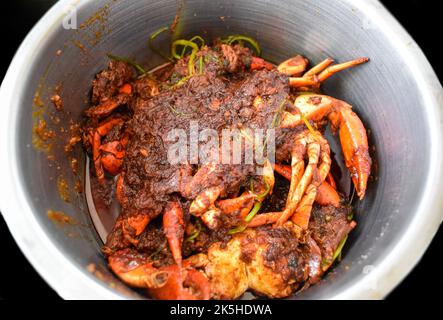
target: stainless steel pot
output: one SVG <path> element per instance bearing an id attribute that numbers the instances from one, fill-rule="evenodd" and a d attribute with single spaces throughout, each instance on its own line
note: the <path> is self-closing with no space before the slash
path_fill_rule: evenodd
<path id="1" fill-rule="evenodd" d="M 64 298 L 135 298 L 137 294 L 120 283 L 108 270 L 100 252 L 101 243 L 89 217 L 84 196 L 70 190 L 78 178 L 72 172 L 61 141 L 52 146 L 55 160 L 48 160 L 48 154 L 35 147 L 33 140 L 33 127 L 40 116 L 48 117 L 52 107 L 48 100 L 57 84 L 61 84 L 60 93 L 68 116 L 60 116 L 60 125 L 69 128 L 69 119 L 78 120 L 84 108 L 91 80 L 106 64 L 105 53 L 130 56 L 151 66 L 161 62 L 146 46 L 149 33 L 171 22 L 178 11 L 180 17 L 179 30 L 182 36 L 202 34 L 208 38 L 235 33 L 247 34 L 256 38 L 262 46 L 265 58 L 278 62 L 299 52 L 317 62 L 328 55 L 339 61 L 366 55 L 372 59 L 369 64 L 337 76 L 324 87 L 326 92 L 351 103 L 371 131 L 370 140 L 375 149 L 378 172 L 376 180 L 371 182 L 366 198 L 355 207 L 359 227 L 352 235 L 343 262 L 319 284 L 304 292 L 299 298 L 383 298 L 401 281 L 421 257 L 442 221 L 443 201 L 439 194 L 443 188 L 442 155 L 443 91 L 431 67 L 417 45 L 395 20 L 377 1 L 327 0 L 284 0 L 280 1 L 260 0 L 188 0 L 183 2 L 140 0 L 127 1 L 83 0 L 63 0 L 56 4 L 35 27 L 23 42 L 12 63 L 1 87 L 0 131 L 1 210 L 15 239 L 28 259 L 48 283 Z M 71 223 L 55 223 L 47 214 L 50 209 L 61 211 L 72 217 Z M 70 202 L 65 202 L 59 195 L 63 180 L 67 182 Z M 80 145 L 73 154 L 84 161 Z M 76 23 L 79 29 L 68 29 Z"/>

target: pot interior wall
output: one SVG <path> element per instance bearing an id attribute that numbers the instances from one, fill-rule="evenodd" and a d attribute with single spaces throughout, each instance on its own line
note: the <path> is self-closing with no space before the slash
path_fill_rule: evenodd
<path id="1" fill-rule="evenodd" d="M 422 97 L 407 95 L 408 90 L 415 91 L 417 86 L 402 59 L 379 28 L 348 1 L 331 1 L 327 0 L 305 1 L 232 0 L 216 1 L 190 0 L 182 2 L 168 0 L 108 1 L 95 0 L 77 6 L 78 30 L 66 30 L 58 22 L 51 32 L 41 39 L 41 49 L 30 61 L 33 76 L 27 82 L 27 96 L 21 97 L 20 128 L 14 135 L 20 146 L 18 150 L 23 182 L 37 219 L 57 246 L 76 265 L 93 279 L 114 290 L 119 290 L 124 296 L 135 296 L 135 292 L 122 286 L 108 270 L 100 251 L 101 243 L 91 223 L 83 194 L 78 194 L 72 189 L 77 181 L 83 181 L 84 168 L 80 164 L 78 176 L 72 173 L 70 161 L 64 149 L 69 135 L 61 133 L 49 153 L 35 147 L 32 131 L 40 116 L 46 119 L 49 128 L 69 130 L 70 120 L 79 121 L 87 104 L 91 80 L 107 64 L 106 53 L 131 57 L 151 68 L 163 61 L 147 47 L 147 39 L 151 32 L 171 23 L 176 13 L 181 17 L 178 25 L 179 37 L 202 35 L 208 40 L 218 36 L 233 34 L 244 34 L 254 37 L 261 45 L 264 58 L 277 62 L 300 53 L 317 62 L 327 57 L 342 61 L 361 56 L 371 57 L 370 63 L 331 78 L 323 88 L 326 93 L 350 102 L 369 130 L 370 144 L 374 148 L 375 178 L 371 181 L 364 201 L 356 202 L 355 212 L 358 226 L 348 241 L 342 263 L 318 285 L 306 291 L 298 297 L 309 298 L 328 297 L 348 286 L 376 266 L 396 242 L 413 214 L 424 187 L 425 168 L 429 161 L 429 134 L 426 128 L 425 108 L 415 108 L 423 104 Z M 59 84 L 65 112 L 55 112 L 49 99 Z M 48 210 L 61 211 L 73 218 L 73 223 L 60 223 L 48 218 Z M 65 202 L 60 196 L 64 179 L 67 183 L 70 202 Z M 170 35 L 162 35 L 158 43 L 166 51 L 170 42 Z M 85 158 L 78 144 L 71 156 L 77 157 L 82 165 Z M 49 117 L 52 112 L 60 118 L 60 123 L 55 126 Z M 36 106 L 35 97 L 37 91 L 43 106 Z M 406 189 L 406 181 L 415 187 Z"/>

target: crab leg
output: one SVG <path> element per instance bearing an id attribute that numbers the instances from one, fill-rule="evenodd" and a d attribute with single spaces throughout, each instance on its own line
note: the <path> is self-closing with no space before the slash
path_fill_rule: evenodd
<path id="1" fill-rule="evenodd" d="M 119 176 L 117 180 L 116 187 L 116 197 L 121 206 L 123 206 L 126 202 L 127 199 L 126 198 L 124 194 L 124 172 L 122 172 Z"/>
<path id="2" fill-rule="evenodd" d="M 248 223 L 248 227 L 254 228 L 262 225 L 271 224 L 275 223 L 280 217 L 282 213 L 283 212 L 268 212 L 266 213 L 258 214 Z"/>
<path id="3" fill-rule="evenodd" d="M 289 78 L 290 86 L 295 87 L 317 87 L 326 80 L 333 75 L 343 70 L 365 63 L 370 60 L 367 58 L 359 58 L 354 60 L 330 66 L 333 62 L 332 58 L 327 58 L 309 70 L 300 78 Z M 302 79 L 306 79 L 306 85 L 303 85 Z"/>
<path id="4" fill-rule="evenodd" d="M 266 159 L 262 168 L 261 175 L 263 180 L 259 182 L 257 187 L 257 182 L 252 182 L 252 187 L 253 185 L 254 192 L 257 196 L 256 200 L 260 202 L 262 202 L 268 194 L 272 194 L 275 183 L 275 180 L 273 166 L 270 162 L 269 159 Z"/>
<path id="5" fill-rule="evenodd" d="M 212 187 L 205 190 L 198 195 L 191 204 L 189 210 L 190 214 L 197 216 L 199 216 L 205 212 L 206 210 L 212 206 L 219 196 L 222 190 L 222 188 L 218 186 L 214 187 Z"/>
<path id="6" fill-rule="evenodd" d="M 306 136 L 296 142 L 296 145 L 307 145 L 307 152 L 309 160 L 308 164 L 302 177 L 299 181 L 297 178 L 297 170 L 295 169 L 298 163 L 303 162 L 303 158 L 304 154 L 299 153 L 296 147 L 293 149 L 292 156 L 293 179 L 291 179 L 291 184 L 286 207 L 276 224 L 280 226 L 284 224 L 294 213 L 306 190 L 312 179 L 319 160 L 320 152 L 320 146 L 318 142 L 314 141 L 309 141 Z"/>
<path id="7" fill-rule="evenodd" d="M 99 131 L 95 131 L 93 134 L 92 155 L 97 178 L 102 184 L 104 181 L 104 171 L 101 162 L 101 153 L 100 149 L 101 139 L 101 135 L 97 132 Z"/>
<path id="8" fill-rule="evenodd" d="M 315 183 L 310 184 L 306 190 L 306 193 L 300 202 L 294 214 L 291 218 L 292 221 L 300 227 L 305 230 L 308 228 L 309 221 L 312 209 L 313 204 L 316 198 L 317 192 L 317 186 L 318 182 L 313 182 Z"/>
<path id="9" fill-rule="evenodd" d="M 214 207 L 206 211 L 201 217 L 201 218 L 203 222 L 209 229 L 214 230 L 218 229 L 220 226 L 221 221 L 220 220 L 221 213 L 220 209 Z"/>
<path id="10" fill-rule="evenodd" d="M 175 201 L 168 204 L 167 208 L 163 215 L 163 226 L 166 238 L 167 238 L 170 249 L 176 263 L 180 268 L 182 265 L 182 254 L 181 249 L 183 241 L 184 235 L 184 226 L 183 211 L 179 202 Z"/>
<path id="11" fill-rule="evenodd" d="M 303 76 L 306 77 L 311 77 L 318 74 L 324 70 L 331 65 L 334 61 L 334 60 L 330 58 L 326 58 L 326 59 L 316 65 L 307 71 Z"/>
<path id="12" fill-rule="evenodd" d="M 291 181 L 286 204 L 287 206 L 291 201 L 296 189 L 303 176 L 305 172 L 304 156 L 306 152 L 306 144 L 300 144 L 295 146 L 292 152 L 291 175 L 289 181 Z M 303 192 L 304 194 L 304 189 Z"/>
<path id="13" fill-rule="evenodd" d="M 229 199 L 219 200 L 208 210 L 201 215 L 201 219 L 209 229 L 214 230 L 219 228 L 221 223 L 220 219 L 221 215 L 229 215 L 238 219 L 243 219 L 249 213 L 253 206 L 256 195 L 250 192 L 245 192 L 240 196 L 236 198 Z"/>
<path id="14" fill-rule="evenodd" d="M 274 170 L 280 175 L 290 181 L 291 181 L 292 171 L 291 167 L 289 165 L 285 165 L 279 164 L 275 163 L 277 164 L 274 164 Z"/>
<path id="15" fill-rule="evenodd" d="M 325 181 L 317 187 L 317 194 L 315 200 L 317 203 L 324 206 L 331 205 L 338 208 L 340 205 L 340 197 L 335 188 L 331 186 L 328 182 Z"/>
<path id="16" fill-rule="evenodd" d="M 321 205 L 325 206 L 328 205 L 332 205 L 339 208 L 340 197 L 336 190 L 336 186 L 331 174 L 329 172 L 326 180 L 318 186 L 315 201 Z M 275 164 L 274 167 L 276 172 L 291 182 L 291 167 L 287 165 Z"/>
<path id="17" fill-rule="evenodd" d="M 323 82 L 330 77 L 335 74 L 341 71 L 361 64 L 365 63 L 369 61 L 369 58 L 364 57 L 346 62 L 339 64 L 334 65 L 329 67 L 324 70 L 319 74 L 318 73 L 318 78 L 320 82 Z"/>
<path id="18" fill-rule="evenodd" d="M 300 87 L 304 87 L 315 86 L 319 84 L 319 81 L 315 78 L 295 77 L 290 77 L 289 80 L 289 84 L 290 86 L 295 88 Z"/>
<path id="19" fill-rule="evenodd" d="M 330 149 L 329 145 L 327 141 L 322 135 L 318 134 L 317 134 L 316 138 L 320 145 L 321 155 L 320 157 L 321 159 L 320 165 L 318 167 L 318 173 L 320 182 L 321 182 L 325 181 L 330 171 L 331 166 Z"/>
<path id="20" fill-rule="evenodd" d="M 110 99 L 97 106 L 92 107 L 86 111 L 86 115 L 89 117 L 103 117 L 109 115 L 114 110 L 121 105 L 119 103 L 118 101 L 113 99 Z"/>
<path id="21" fill-rule="evenodd" d="M 240 196 L 236 198 L 220 200 L 216 202 L 216 206 L 220 209 L 221 213 L 229 215 L 237 215 L 241 218 L 244 218 L 251 209 L 254 203 L 256 195 L 250 192 L 245 192 Z"/>

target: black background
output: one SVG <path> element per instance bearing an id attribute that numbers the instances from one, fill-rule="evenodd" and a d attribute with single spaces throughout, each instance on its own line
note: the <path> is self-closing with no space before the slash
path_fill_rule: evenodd
<path id="1" fill-rule="evenodd" d="M 49 298 L 58 299 L 58 295 L 42 280 L 23 256 L 10 234 L 3 219 L 0 214 L 0 299 L 22 299 L 24 295 L 31 294 L 32 299 L 45 299 Z M 404 26 L 421 47 L 430 61 L 441 80 L 443 76 L 443 60 L 440 42 L 442 29 L 440 12 L 437 7 L 438 1 L 406 0 L 401 1 L 391 0 L 384 0 L 384 4 Z M 29 30 L 55 0 L 15 0 L 13 1 L 3 1 L 0 16 L 1 47 L 2 59 L 0 65 L 0 79 L 3 77 L 16 50 Z M 389 295 L 388 299 L 433 299 L 443 297 L 443 264 L 440 263 L 443 252 L 443 228 L 441 228 L 431 245 L 420 262 L 406 279 Z"/>

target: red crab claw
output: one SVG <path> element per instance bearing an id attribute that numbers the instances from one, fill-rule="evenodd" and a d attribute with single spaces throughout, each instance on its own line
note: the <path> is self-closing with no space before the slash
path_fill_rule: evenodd
<path id="1" fill-rule="evenodd" d="M 163 270 L 153 267 L 152 262 L 145 256 L 131 249 L 124 249 L 116 252 L 108 258 L 109 265 L 112 271 L 124 282 L 134 287 L 141 288 L 159 288 L 163 286 L 167 283 L 169 275 L 167 270 Z"/>
<path id="2" fill-rule="evenodd" d="M 175 265 L 169 265 L 158 268 L 154 267 L 153 263 L 146 254 L 143 254 L 131 249 L 124 249 L 116 252 L 108 258 L 109 265 L 112 271 L 124 282 L 131 286 L 138 288 L 147 288 L 149 293 L 153 298 L 165 300 L 185 300 L 210 299 L 210 287 L 209 282 L 203 273 L 191 268 L 183 269 Z"/>
<path id="3" fill-rule="evenodd" d="M 361 200 L 364 197 L 371 168 L 371 159 L 369 153 L 368 142 L 366 130 L 360 118 L 352 111 L 352 107 L 346 102 L 325 95 L 309 94 L 298 96 L 294 103 L 295 107 L 300 111 L 300 114 L 292 114 L 288 112 L 284 112 L 283 118 L 280 127 L 285 128 L 293 128 L 301 124 L 306 120 L 315 122 L 327 117 L 331 123 L 334 131 L 338 130 L 343 153 L 345 159 L 345 163 L 349 171 L 358 195 Z"/>
<path id="4" fill-rule="evenodd" d="M 176 265 L 169 265 L 161 269 L 169 274 L 166 283 L 160 288 L 149 288 L 148 291 L 153 298 L 163 300 L 208 300 L 210 297 L 210 286 L 208 280 L 204 274 L 194 269 L 182 269 Z"/>

